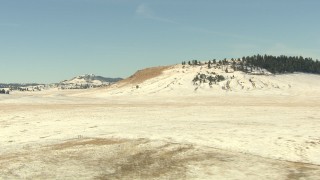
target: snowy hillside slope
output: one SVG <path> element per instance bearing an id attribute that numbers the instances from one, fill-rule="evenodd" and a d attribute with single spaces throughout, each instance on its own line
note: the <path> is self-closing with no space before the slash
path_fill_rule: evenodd
<path id="1" fill-rule="evenodd" d="M 112 95 L 134 95 L 171 94 L 176 95 L 205 94 L 227 92 L 242 92 L 249 93 L 253 92 L 258 93 L 287 93 L 293 92 L 298 93 L 301 91 L 305 92 L 306 87 L 310 93 L 319 93 L 320 81 L 320 76 L 318 75 L 299 73 L 275 75 L 263 70 L 247 73 L 240 71 L 235 71 L 229 66 L 213 66 L 210 68 L 204 63 L 201 65 L 178 65 L 150 68 L 139 71 L 129 78 L 114 84 L 107 89 L 107 94 Z M 224 78 L 224 79 L 217 80 L 218 75 Z"/>

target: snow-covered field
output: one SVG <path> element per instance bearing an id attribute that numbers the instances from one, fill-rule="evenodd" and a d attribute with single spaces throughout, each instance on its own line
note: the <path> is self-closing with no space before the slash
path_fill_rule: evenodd
<path id="1" fill-rule="evenodd" d="M 242 79 L 245 89 L 238 88 L 239 84 L 232 85 L 229 91 L 221 90 L 223 84 L 210 87 L 201 86 L 196 90 L 189 80 L 194 75 L 190 73 L 186 76 L 178 75 L 187 71 L 197 72 L 199 70 L 175 68 L 165 71 L 162 75 L 140 83 L 106 89 L 76 90 L 59 91 L 54 89 L 40 92 L 29 92 L 0 95 L 0 179 L 320 179 L 320 79 L 318 75 L 300 74 L 273 76 L 251 76 L 264 88 L 254 88 L 248 85 L 248 75 L 238 74 L 234 81 Z"/>

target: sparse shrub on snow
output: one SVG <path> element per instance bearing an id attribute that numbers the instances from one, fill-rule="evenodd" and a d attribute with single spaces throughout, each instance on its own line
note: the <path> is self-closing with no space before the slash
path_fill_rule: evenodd
<path id="1" fill-rule="evenodd" d="M 194 85 L 198 85 L 204 83 L 209 83 L 209 85 L 212 85 L 225 80 L 225 77 L 222 75 L 216 75 L 212 73 L 209 74 L 209 72 L 206 76 L 206 74 L 202 74 L 198 73 L 193 79 L 193 81 L 192 79 Z"/>

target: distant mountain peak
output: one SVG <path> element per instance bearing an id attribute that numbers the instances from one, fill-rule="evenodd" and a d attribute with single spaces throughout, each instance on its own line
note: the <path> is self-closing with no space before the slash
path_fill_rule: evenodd
<path id="1" fill-rule="evenodd" d="M 95 87 L 106 86 L 116 82 L 122 80 L 122 78 L 109 78 L 101 76 L 98 76 L 94 74 L 83 74 L 85 75 L 80 75 L 72 78 L 68 80 L 60 81 L 62 82 L 58 83 L 58 86 L 63 89 L 79 89 Z"/>

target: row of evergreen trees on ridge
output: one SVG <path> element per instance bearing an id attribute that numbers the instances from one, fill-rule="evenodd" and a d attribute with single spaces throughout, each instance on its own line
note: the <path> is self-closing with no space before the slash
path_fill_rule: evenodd
<path id="1" fill-rule="evenodd" d="M 272 73 L 291 73 L 296 72 L 311 73 L 320 74 L 320 63 L 318 60 L 314 60 L 311 58 L 304 58 L 301 56 L 290 56 L 280 55 L 282 56 L 263 55 L 263 56 L 258 54 L 258 55 L 243 57 L 242 59 L 247 65 L 251 66 L 255 66 L 266 69 L 267 70 Z"/>
<path id="2" fill-rule="evenodd" d="M 320 64 L 319 60 L 314 60 L 311 58 L 305 58 L 301 56 L 287 56 L 283 55 L 279 56 L 265 55 L 261 55 L 257 54 L 259 55 L 248 56 L 236 59 L 232 59 L 232 66 L 235 67 L 238 65 L 244 66 L 247 68 L 236 68 L 239 70 L 246 71 L 245 69 L 252 67 L 257 67 L 265 69 L 272 73 L 278 74 L 298 72 L 309 73 L 320 74 Z M 182 65 L 200 65 L 199 61 L 194 60 L 187 63 L 182 61 Z M 227 63 L 226 59 L 221 61 L 217 61 L 218 64 L 225 64 Z M 211 63 L 215 64 L 216 60 L 214 59 L 213 61 L 209 61 L 209 66 Z"/>

